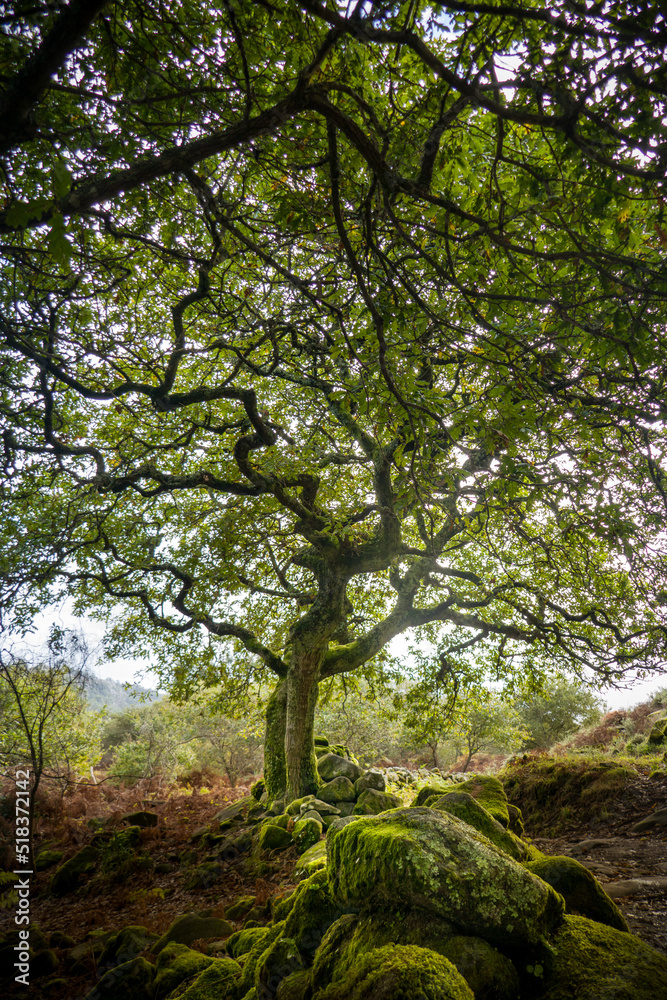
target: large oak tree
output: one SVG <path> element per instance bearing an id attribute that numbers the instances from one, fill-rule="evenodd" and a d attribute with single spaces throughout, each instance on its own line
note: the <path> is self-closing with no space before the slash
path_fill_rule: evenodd
<path id="1" fill-rule="evenodd" d="M 311 725 L 320 682 L 368 665 L 397 634 L 409 630 L 438 644 L 443 678 L 471 660 L 500 675 L 571 666 L 608 678 L 665 664 L 665 361 L 662 343 L 667 294 L 664 206 L 667 23 L 657 4 L 625 2 L 468 2 L 350 3 L 273 0 L 73 0 L 68 5 L 20 4 L 2 16 L 0 124 L 4 208 L 0 211 L 4 468 L 0 563 L 6 628 L 28 627 L 36 610 L 61 592 L 108 621 L 110 649 L 153 654 L 166 680 L 178 691 L 218 678 L 220 639 L 252 653 L 276 679 L 267 715 L 266 776 L 269 793 L 296 796 L 317 787 Z"/>

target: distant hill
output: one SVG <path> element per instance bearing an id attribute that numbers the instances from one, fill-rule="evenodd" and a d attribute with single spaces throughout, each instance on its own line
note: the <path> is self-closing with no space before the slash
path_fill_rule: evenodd
<path id="1" fill-rule="evenodd" d="M 92 675 L 87 675 L 85 685 L 84 696 L 91 709 L 98 710 L 106 706 L 109 712 L 113 713 L 120 712 L 133 707 L 138 707 L 144 702 L 158 700 L 159 696 L 155 691 L 136 685 L 127 688 L 124 683 L 110 678 L 102 678 Z"/>

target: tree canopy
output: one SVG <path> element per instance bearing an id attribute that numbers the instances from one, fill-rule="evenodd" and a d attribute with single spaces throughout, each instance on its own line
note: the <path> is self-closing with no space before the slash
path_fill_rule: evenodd
<path id="1" fill-rule="evenodd" d="M 300 794 L 316 784 L 311 723 L 320 680 L 362 667 L 407 628 L 439 645 L 445 674 L 470 658 L 498 675 L 574 666 L 608 678 L 665 664 L 665 357 L 661 346 L 667 295 L 664 205 L 667 22 L 657 5 L 603 0 L 593 5 L 484 2 L 219 2 L 73 0 L 65 7 L 37 4 L 2 15 L 0 135 L 3 186 L 1 311 L 4 467 L 0 558 L 5 626 L 28 628 L 36 609 L 63 591 L 110 623 L 110 649 L 153 653 L 176 691 L 220 676 L 216 639 L 231 638 L 277 677 L 267 726 L 268 787 Z"/>

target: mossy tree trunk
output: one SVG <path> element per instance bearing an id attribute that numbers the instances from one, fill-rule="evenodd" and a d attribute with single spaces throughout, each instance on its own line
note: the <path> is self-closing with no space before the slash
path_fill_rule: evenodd
<path id="1" fill-rule="evenodd" d="M 287 783 L 287 775 L 285 753 L 285 740 L 287 705 L 287 685 L 285 677 L 279 679 L 268 701 L 266 709 L 266 717 L 264 751 L 264 777 L 266 789 L 270 799 L 280 798 L 285 792 Z"/>

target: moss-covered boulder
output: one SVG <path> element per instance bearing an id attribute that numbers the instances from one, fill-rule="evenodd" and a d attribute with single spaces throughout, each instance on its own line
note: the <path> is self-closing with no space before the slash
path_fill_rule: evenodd
<path id="1" fill-rule="evenodd" d="M 338 777 L 343 776 L 347 778 L 353 783 L 363 774 L 363 770 L 359 765 L 348 759 L 335 753 L 327 753 L 318 759 L 317 764 L 318 773 L 324 782 L 329 782 Z"/>
<path id="2" fill-rule="evenodd" d="M 541 995 L 541 1000 L 577 1000 L 587 998 L 598 1000 L 656 1000 L 665 995 L 667 980 L 667 956 L 655 950 L 634 936 L 579 916 L 568 915 L 551 941 L 553 956 L 544 973 L 545 990 Z"/>
<path id="3" fill-rule="evenodd" d="M 280 825 L 269 822 L 263 825 L 259 834 L 259 847 L 263 850 L 280 850 L 290 846 L 293 840 L 292 834 Z"/>
<path id="4" fill-rule="evenodd" d="M 474 995 L 476 1000 L 515 1000 L 520 994 L 520 983 L 518 973 L 510 959 L 480 937 L 456 936 L 443 944 L 439 952 L 451 961 L 468 984 Z"/>
<path id="5" fill-rule="evenodd" d="M 353 810 L 353 815 L 376 815 L 382 812 L 400 807 L 402 804 L 400 798 L 393 794 L 379 791 L 373 788 L 367 788 L 359 797 Z"/>
<path id="6" fill-rule="evenodd" d="M 103 969 L 111 968 L 125 963 L 135 958 L 157 941 L 160 936 L 139 925 L 128 925 L 109 937 L 104 944 L 104 948 L 98 960 L 98 966 Z"/>
<path id="7" fill-rule="evenodd" d="M 286 806 L 285 811 L 288 816 L 297 816 L 301 811 L 303 806 L 305 806 L 315 799 L 315 795 L 312 793 L 297 799 L 293 800 Z"/>
<path id="8" fill-rule="evenodd" d="M 347 913 L 342 915 L 329 927 L 315 956 L 313 966 L 313 986 L 315 990 L 323 988 L 335 978 L 344 978 L 362 956 L 372 950 L 389 944 L 416 945 L 441 953 L 449 940 L 456 935 L 456 930 L 451 923 L 424 911 L 412 910 L 405 912 L 386 911 L 380 914 L 369 913 L 363 914 Z"/>
<path id="9" fill-rule="evenodd" d="M 249 807 L 255 804 L 256 800 L 253 796 L 248 796 L 232 803 L 226 806 L 217 813 L 215 815 L 214 819 L 221 824 L 231 821 L 236 821 L 244 819 Z"/>
<path id="10" fill-rule="evenodd" d="M 98 848 L 88 844 L 57 869 L 51 878 L 50 889 L 53 895 L 62 896 L 76 889 L 84 875 L 89 874 L 97 865 L 99 858 L 99 852 Z"/>
<path id="11" fill-rule="evenodd" d="M 530 871 L 551 885 L 565 900 L 567 912 L 574 912 L 621 931 L 629 932 L 629 928 L 621 912 L 590 871 L 573 858 L 562 856 L 551 856 L 528 862 L 526 866 Z"/>
<path id="12" fill-rule="evenodd" d="M 411 804 L 411 808 L 418 808 L 424 806 L 429 799 L 438 797 L 454 788 L 453 783 L 440 780 L 429 780 L 418 792 Z"/>
<path id="13" fill-rule="evenodd" d="M 465 934 L 483 937 L 494 944 L 518 947 L 537 944 L 560 923 L 564 910 L 564 901 L 550 886 L 530 873 L 466 823 L 451 815 L 430 809 L 403 808 L 373 817 L 363 817 L 337 831 L 329 843 L 329 876 L 334 897 L 341 905 L 359 909 L 407 910 L 416 907 L 452 922 Z"/>
<path id="14" fill-rule="evenodd" d="M 236 932 L 229 937 L 227 941 L 227 952 L 232 958 L 237 959 L 244 955 L 248 954 L 257 943 L 265 940 L 269 929 L 266 927 L 248 927 Z"/>
<path id="15" fill-rule="evenodd" d="M 343 801 L 356 801 L 355 785 L 348 777 L 341 775 L 323 785 L 318 791 L 318 798 L 324 802 L 335 805 Z"/>
<path id="16" fill-rule="evenodd" d="M 327 862 L 327 850 L 325 841 L 322 840 L 313 845 L 301 855 L 294 869 L 294 878 L 298 881 L 308 877 L 316 872 L 326 868 Z"/>
<path id="17" fill-rule="evenodd" d="M 360 958 L 344 978 L 335 980 L 324 988 L 314 993 L 313 1000 L 378 1000 L 382 998 L 397 1000 L 474 1000 L 474 995 L 453 964 L 443 957 L 427 949 L 414 946 L 393 946 L 389 945 L 369 952 Z"/>
<path id="18" fill-rule="evenodd" d="M 85 1000 L 153 1000 L 153 983 L 156 969 L 144 957 L 138 957 L 130 961 L 107 971 L 86 996 Z"/>
<path id="19" fill-rule="evenodd" d="M 187 874 L 186 880 L 184 886 L 185 891 L 190 891 L 201 888 L 206 889 L 214 885 L 220 876 L 222 870 L 220 864 L 215 862 L 204 862 L 190 870 Z"/>
<path id="20" fill-rule="evenodd" d="M 510 820 L 507 797 L 502 782 L 492 775 L 477 775 L 472 778 L 449 786 L 444 794 L 468 793 L 476 800 L 505 828 L 509 828 Z"/>
<path id="21" fill-rule="evenodd" d="M 667 718 L 657 721 L 652 727 L 646 741 L 653 750 L 667 743 Z"/>
<path id="22" fill-rule="evenodd" d="M 225 916 L 231 920 L 238 920 L 246 916 L 255 905 L 255 896 L 250 896 L 238 897 L 225 909 Z"/>
<path id="23" fill-rule="evenodd" d="M 290 911 L 285 921 L 285 935 L 294 941 L 305 962 L 310 964 L 317 949 L 330 925 L 338 919 L 343 912 L 343 908 L 332 896 L 326 870 L 322 870 L 314 874 L 300 884 L 295 892 Z"/>
<path id="24" fill-rule="evenodd" d="M 354 783 L 355 796 L 359 797 L 366 789 L 371 788 L 382 792 L 386 791 L 386 780 L 384 775 L 379 770 L 371 769 L 362 774 Z"/>
<path id="25" fill-rule="evenodd" d="M 242 998 L 252 989 L 256 990 L 255 979 L 255 974 L 263 954 L 279 939 L 284 935 L 285 922 L 278 922 L 264 929 L 264 934 L 262 938 L 258 937 L 249 952 L 247 952 L 243 966 L 242 974 L 238 984 L 238 995 Z"/>
<path id="26" fill-rule="evenodd" d="M 52 975 L 57 971 L 60 964 L 58 957 L 52 949 L 46 948 L 32 955 L 30 961 L 30 974 L 31 978 L 40 978 Z"/>
<path id="27" fill-rule="evenodd" d="M 294 843 L 298 850 L 301 854 L 306 851 L 319 841 L 322 833 L 323 823 L 312 817 L 299 819 L 295 824 L 292 833 Z"/>
<path id="28" fill-rule="evenodd" d="M 214 917 L 203 917 L 195 913 L 190 913 L 177 918 L 165 933 L 151 948 L 152 954 L 157 954 L 169 943 L 173 941 L 181 944 L 188 945 L 196 939 L 223 938 L 231 934 L 233 930 L 232 925 L 226 920 Z"/>
<path id="29" fill-rule="evenodd" d="M 181 983 L 198 975 L 215 960 L 182 944 L 172 941 L 167 944 L 159 953 L 156 964 L 156 973 L 154 983 L 154 992 L 155 1000 L 162 1000 L 166 997 Z"/>
<path id="30" fill-rule="evenodd" d="M 294 940 L 285 935 L 278 938 L 262 953 L 255 970 L 255 986 L 259 1000 L 274 1000 L 281 982 L 290 975 L 305 968 L 303 960 Z"/>
<path id="31" fill-rule="evenodd" d="M 447 812 L 456 816 L 480 832 L 510 856 L 519 861 L 523 860 L 526 856 L 526 849 L 521 840 L 509 831 L 484 808 L 479 801 L 466 792 L 456 791 L 438 797 L 432 804 L 431 808 Z"/>
<path id="32" fill-rule="evenodd" d="M 311 995 L 311 975 L 309 970 L 299 970 L 291 974 L 281 981 L 276 994 L 275 1000 L 307 1000 Z"/>
<path id="33" fill-rule="evenodd" d="M 241 967 L 233 960 L 227 958 L 215 959 L 193 980 L 184 980 L 169 994 L 169 1000 L 237 1000 L 238 994 L 237 986 L 241 973 Z"/>
<path id="34" fill-rule="evenodd" d="M 37 871 L 41 871 L 45 870 L 61 861 L 64 855 L 64 852 L 60 850 L 52 850 L 46 849 L 41 851 L 36 855 L 35 862 L 35 867 Z"/>

